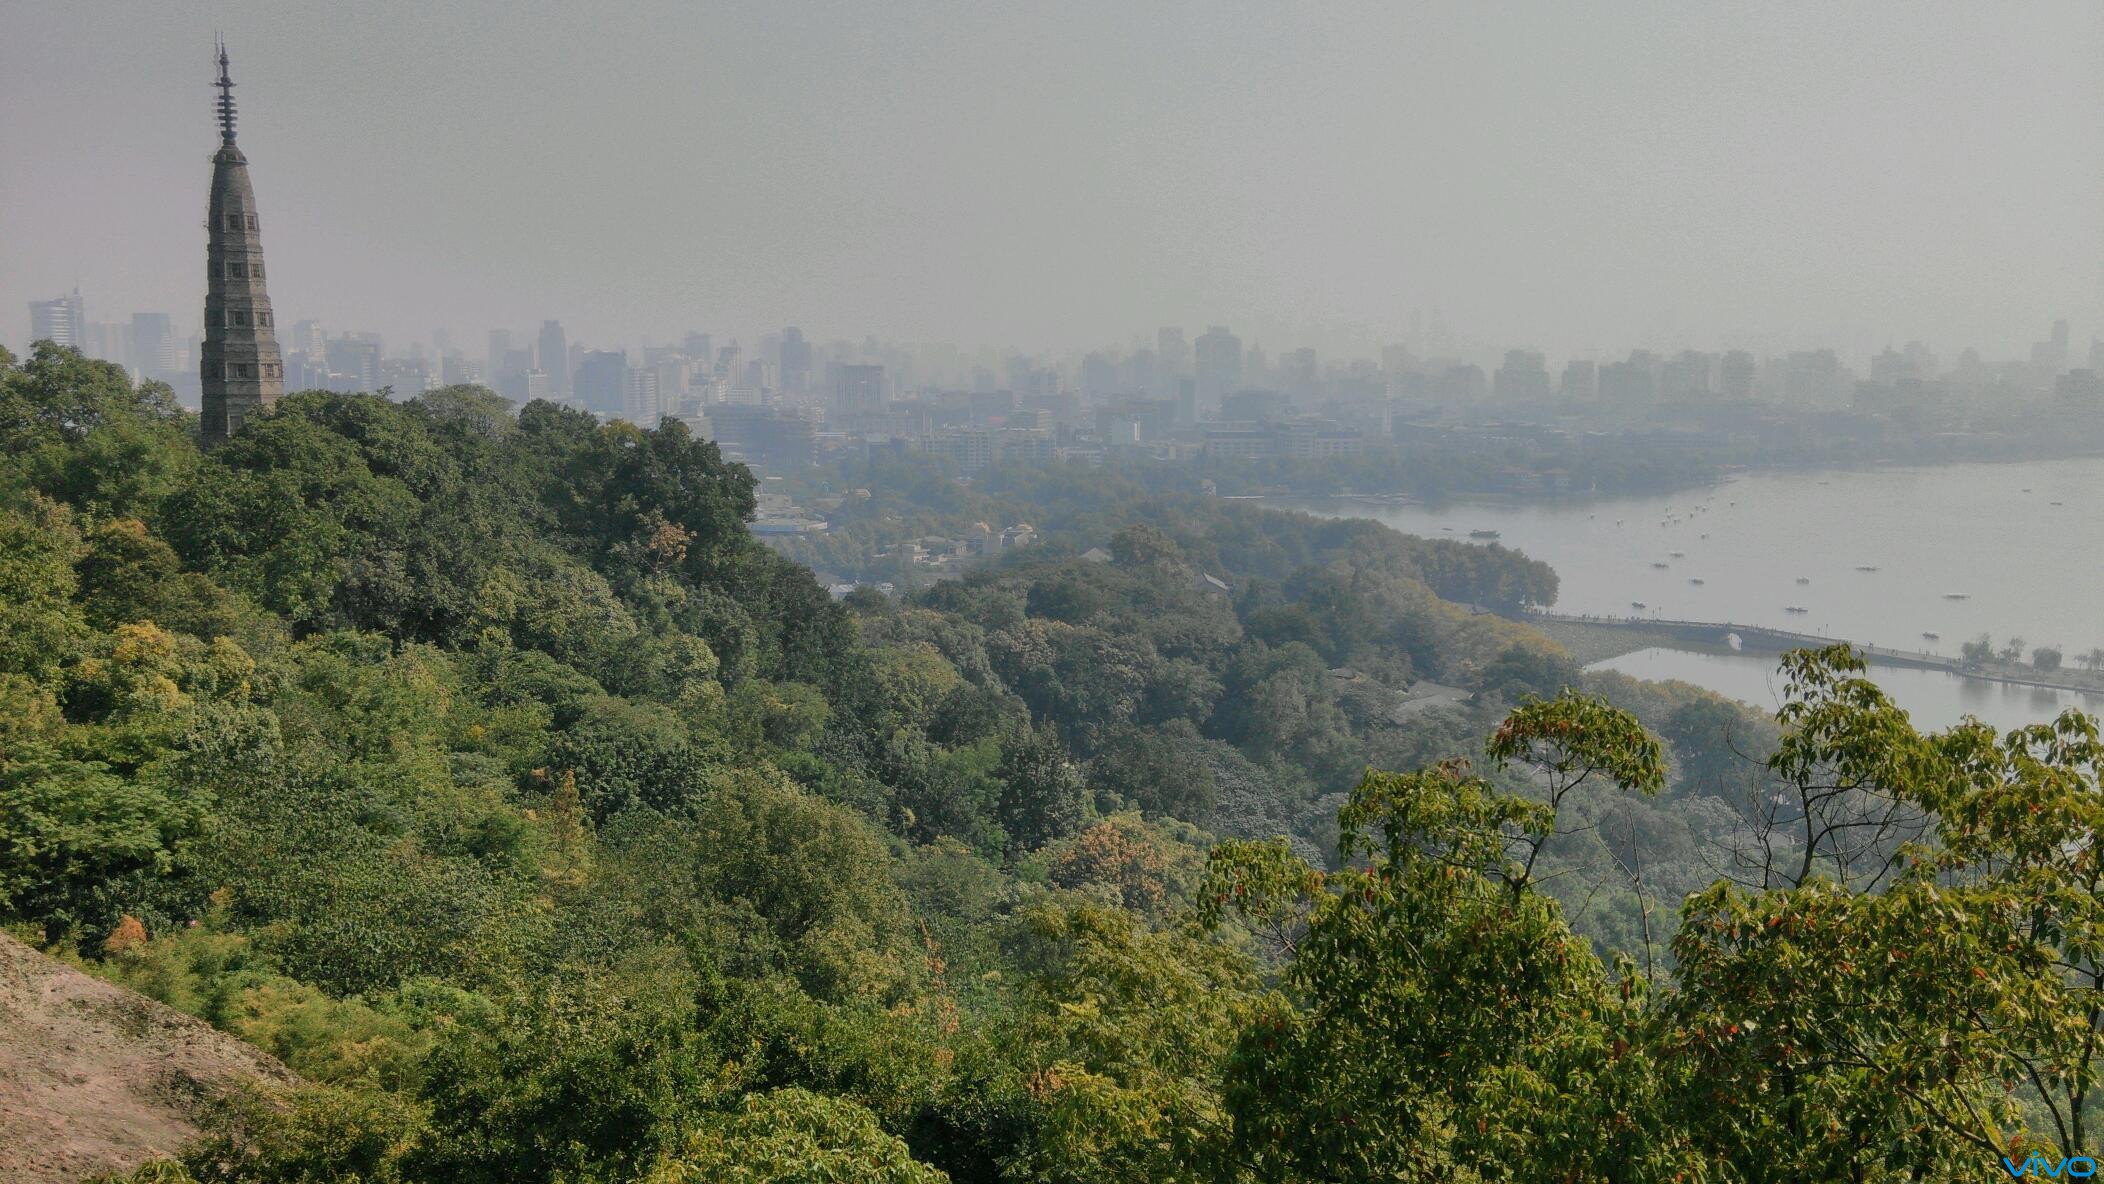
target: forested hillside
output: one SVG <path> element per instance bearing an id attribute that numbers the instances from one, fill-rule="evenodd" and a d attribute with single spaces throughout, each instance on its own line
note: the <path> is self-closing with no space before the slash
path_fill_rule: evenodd
<path id="1" fill-rule="evenodd" d="M 21 937 L 253 1043 L 302 1075 L 299 1088 L 225 1098 L 204 1140 L 135 1180 L 646 1181 L 1956 1180 L 2093 1147 L 2100 991 L 2099 743 L 2086 718 L 1999 739 L 1978 726 L 1921 736 L 1840 651 L 1789 659 L 1796 702 L 1775 721 L 1688 689 L 1587 679 L 1543 637 L 1467 606 L 1549 602 L 1554 574 L 1521 556 L 1061 474 L 982 489 L 872 485 L 866 538 L 990 499 L 1032 510 L 1046 543 L 899 601 L 864 590 L 836 603 L 804 568 L 749 539 L 755 480 L 673 422 L 651 431 L 456 387 L 412 400 L 299 393 L 206 456 L 165 390 L 45 345 L 0 371 L 0 919 Z"/>

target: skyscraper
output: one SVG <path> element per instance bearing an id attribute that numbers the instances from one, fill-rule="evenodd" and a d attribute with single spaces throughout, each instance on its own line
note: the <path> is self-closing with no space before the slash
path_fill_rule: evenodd
<path id="1" fill-rule="evenodd" d="M 1217 406 L 1221 397 L 1240 389 L 1243 372 L 1242 341 L 1223 326 L 1213 326 L 1195 340 L 1195 367 L 1199 398 L 1205 406 Z"/>
<path id="2" fill-rule="evenodd" d="M 792 395 L 802 395 L 809 392 L 812 363 L 812 349 L 799 327 L 790 326 L 784 330 L 779 356 L 779 380 L 782 391 Z"/>
<path id="3" fill-rule="evenodd" d="M 1753 398 L 1757 371 L 1755 360 L 1750 352 L 1742 350 L 1732 350 L 1725 354 L 1720 365 L 1720 389 L 1725 398 L 1733 400 L 1748 400 Z"/>
<path id="4" fill-rule="evenodd" d="M 235 110 L 226 51 L 221 44 L 218 111 L 223 141 L 213 160 L 214 168 L 208 207 L 208 279 L 200 369 L 202 396 L 201 440 L 205 447 L 215 446 L 237 431 L 247 418 L 268 409 L 282 393 L 283 373 L 265 281 L 258 213 L 245 158 L 235 143 Z"/>
<path id="5" fill-rule="evenodd" d="M 873 413 L 883 410 L 885 371 L 882 365 L 842 364 L 833 368 L 834 387 L 833 406 L 836 411 L 849 415 Z"/>
<path id="6" fill-rule="evenodd" d="M 584 408 L 605 419 L 615 418 L 624 414 L 627 400 L 627 361 L 625 353 L 614 351 L 592 351 L 585 354 L 575 376 L 575 398 Z"/>
<path id="7" fill-rule="evenodd" d="M 49 340 L 57 345 L 79 348 L 85 348 L 84 336 L 86 327 L 82 299 L 77 289 L 68 295 L 49 301 L 31 302 L 29 306 L 31 315 L 31 342 Z"/>
<path id="8" fill-rule="evenodd" d="M 508 356 L 512 350 L 510 330 L 494 329 L 488 332 L 486 374 L 490 383 L 494 385 L 506 371 Z"/>
<path id="9" fill-rule="evenodd" d="M 546 373 L 549 392 L 555 399 L 566 399 L 571 395 L 572 379 L 566 335 L 558 320 L 544 320 L 538 336 L 538 368 Z"/>
<path id="10" fill-rule="evenodd" d="M 626 368 L 624 379 L 624 394 L 622 416 L 631 423 L 641 427 L 653 429 L 657 427 L 664 410 L 659 375 L 653 368 Z"/>
<path id="11" fill-rule="evenodd" d="M 1175 393 L 1179 388 L 1179 380 L 1190 373 L 1190 348 L 1181 327 L 1163 327 L 1157 330 L 1156 353 L 1157 357 L 1156 370 L 1160 386 L 1165 393 Z"/>
<path id="12" fill-rule="evenodd" d="M 132 364 L 144 378 L 166 381 L 175 375 L 178 369 L 177 344 L 168 313 L 133 313 L 130 332 Z"/>
<path id="13" fill-rule="evenodd" d="M 2066 368 L 2069 358 L 2070 338 L 2068 321 L 2055 320 L 2048 340 L 2033 344 L 2031 355 L 2033 366 L 2049 375 L 2057 374 Z"/>
<path id="14" fill-rule="evenodd" d="M 1545 399 L 1549 392 L 1549 380 L 1545 365 L 1544 355 L 1539 352 L 1524 350 L 1508 350 L 1493 377 L 1493 390 L 1496 397 L 1501 400 L 1513 402 Z"/>

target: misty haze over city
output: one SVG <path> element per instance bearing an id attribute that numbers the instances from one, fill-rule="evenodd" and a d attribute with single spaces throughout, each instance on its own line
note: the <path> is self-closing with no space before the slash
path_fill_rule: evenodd
<path id="1" fill-rule="evenodd" d="M 214 29 L 232 41 L 283 316 L 407 345 L 443 328 L 461 342 L 555 317 L 594 346 L 663 343 L 697 327 L 729 340 L 796 323 L 814 337 L 1012 348 L 1049 357 L 1152 343 L 1154 326 L 1225 324 L 1268 350 L 1368 356 L 1438 318 L 1459 356 L 1487 365 L 1506 347 L 1611 361 L 1630 350 L 1835 348 L 1854 367 L 1889 343 L 2019 358 L 2056 318 L 2072 320 L 2078 348 L 2104 327 L 2104 76 L 2096 67 L 2104 9 L 2067 4 L 1420 6 L 654 4 L 525 10 L 494 4 L 20 6 L 0 47 L 0 206 L 12 231 L 0 248 L 0 341 L 26 343 L 25 303 L 81 288 L 94 321 L 165 309 L 194 332 L 199 115 Z"/>

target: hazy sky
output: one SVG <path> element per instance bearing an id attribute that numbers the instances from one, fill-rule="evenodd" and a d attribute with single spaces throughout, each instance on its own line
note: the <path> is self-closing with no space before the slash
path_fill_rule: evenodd
<path id="1" fill-rule="evenodd" d="M 80 285 L 95 321 L 161 308 L 194 327 L 201 299 L 214 29 L 227 32 L 281 324 L 307 317 L 404 341 L 444 326 L 474 355 L 488 326 L 530 329 L 551 315 L 591 342 L 667 339 L 692 326 L 730 336 L 797 322 L 816 340 L 860 336 L 1053 350 L 1128 340 L 1161 324 L 1232 324 L 1276 352 L 1336 322 L 1387 340 L 1420 308 L 1478 339 L 1564 352 L 1822 340 L 1855 350 L 1920 336 L 1948 354 L 1969 343 L 2013 355 L 2061 315 L 2074 322 L 2077 354 L 2104 325 L 2104 3 L 1443 3 L 1439 4 L 1010 3 L 258 4 L 0 3 L 0 340 L 27 336 L 27 302 Z"/>

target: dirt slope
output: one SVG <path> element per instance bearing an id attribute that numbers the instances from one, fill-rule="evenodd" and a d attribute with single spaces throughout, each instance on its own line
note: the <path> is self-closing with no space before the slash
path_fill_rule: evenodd
<path id="1" fill-rule="evenodd" d="M 154 1156 L 174 1152 L 198 1133 L 194 1121 L 204 1099 L 242 1081 L 293 1082 L 293 1074 L 273 1058 L 184 1014 L 59 963 L 9 937 L 0 934 L 0 1180 L 13 1184 L 72 1184 L 99 1173 L 129 1169 Z"/>

